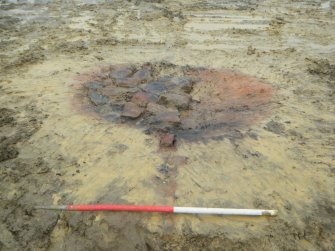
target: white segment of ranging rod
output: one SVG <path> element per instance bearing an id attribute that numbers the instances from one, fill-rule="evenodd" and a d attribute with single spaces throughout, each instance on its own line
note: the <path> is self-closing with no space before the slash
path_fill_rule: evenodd
<path id="1" fill-rule="evenodd" d="M 277 215 L 277 210 L 254 209 L 238 209 L 218 208 L 210 208 L 190 207 L 173 207 L 173 211 L 174 213 L 195 214 L 207 214 L 228 215 L 238 215 L 255 216 L 266 215 L 273 216 Z"/>

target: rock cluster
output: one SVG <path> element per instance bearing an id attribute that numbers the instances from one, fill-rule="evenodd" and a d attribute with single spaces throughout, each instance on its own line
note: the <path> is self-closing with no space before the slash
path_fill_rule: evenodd
<path id="1" fill-rule="evenodd" d="M 151 64 L 146 63 L 142 65 L 113 65 L 85 83 L 85 91 L 88 99 L 96 112 L 108 120 L 118 123 L 129 123 L 144 128 L 146 133 L 159 135 L 161 148 L 171 147 L 175 146 L 176 140 L 180 138 L 191 140 L 204 138 L 222 139 L 222 129 L 227 131 L 249 126 L 261 118 L 266 112 L 271 94 L 271 87 L 255 78 L 239 74 L 232 71 L 185 67 L 162 63 Z"/>
<path id="2" fill-rule="evenodd" d="M 190 94 L 193 86 L 197 81 L 189 76 L 173 76 L 169 75 L 159 76 L 155 78 L 152 73 L 152 65 L 148 63 L 138 67 L 131 65 L 119 65 L 111 67 L 107 79 L 91 81 L 85 84 L 88 98 L 100 114 L 113 121 L 121 121 L 123 122 L 132 121 L 143 126 L 148 127 L 150 132 L 157 132 L 161 135 L 160 143 L 161 147 L 172 147 L 175 143 L 175 136 L 172 132 L 181 126 L 181 113 L 189 109 L 192 98 Z"/>

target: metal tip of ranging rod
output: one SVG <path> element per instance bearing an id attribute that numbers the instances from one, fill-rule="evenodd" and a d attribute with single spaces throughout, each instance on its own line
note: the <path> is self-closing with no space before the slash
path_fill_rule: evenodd
<path id="1" fill-rule="evenodd" d="M 35 209 L 51 210 L 66 210 L 67 208 L 67 206 L 63 205 L 54 205 L 50 206 L 36 206 Z"/>
<path id="2" fill-rule="evenodd" d="M 277 216 L 278 212 L 278 210 L 264 210 L 262 213 L 262 215 L 269 216 Z"/>

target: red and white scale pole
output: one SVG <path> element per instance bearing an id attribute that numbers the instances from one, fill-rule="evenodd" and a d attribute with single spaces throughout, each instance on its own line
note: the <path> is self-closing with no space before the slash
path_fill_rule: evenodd
<path id="1" fill-rule="evenodd" d="M 73 211 L 117 211 L 140 212 L 152 212 L 171 213 L 194 214 L 201 214 L 224 215 L 229 215 L 252 216 L 261 216 L 265 215 L 270 216 L 277 216 L 277 210 L 255 209 L 241 209 L 219 208 L 191 207 L 182 207 L 160 206 L 152 206 L 130 205 L 101 204 L 96 205 L 92 204 L 90 205 L 62 205 L 44 206 L 36 207 L 36 209 L 58 210 Z"/>

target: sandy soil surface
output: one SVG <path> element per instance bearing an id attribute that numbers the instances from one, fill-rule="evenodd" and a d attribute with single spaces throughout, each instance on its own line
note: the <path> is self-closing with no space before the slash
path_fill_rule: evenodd
<path id="1" fill-rule="evenodd" d="M 1 1 L 0 8 L 0 250 L 335 250 L 335 245 L 335 135 L 335 23 L 333 2 L 307 0 L 298 2 L 269 0 L 221 1 L 145 1 L 40 1 L 36 4 L 22 1 Z M 142 64 L 146 62 L 166 62 L 179 66 L 204 67 L 214 69 L 227 69 L 258 78 L 272 88 L 270 111 L 262 119 L 243 128 L 231 128 L 223 131 L 221 137 L 192 142 L 183 139 L 177 140 L 175 149 L 160 151 L 158 138 L 137 127 L 111 122 L 83 108 L 78 95 L 81 84 L 108 65 L 121 64 Z M 270 208 L 279 210 L 278 217 L 230 217 L 128 213 L 85 213 L 42 211 L 34 210 L 34 206 L 72 203 L 112 203 L 244 208 Z"/>

